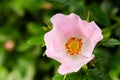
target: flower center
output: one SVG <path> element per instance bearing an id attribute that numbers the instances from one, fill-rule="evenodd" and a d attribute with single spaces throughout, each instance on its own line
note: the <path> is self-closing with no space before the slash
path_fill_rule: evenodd
<path id="1" fill-rule="evenodd" d="M 76 54 L 80 54 L 79 53 L 81 50 L 82 43 L 82 39 L 79 39 L 75 37 L 71 37 L 67 42 L 65 45 L 66 50 L 68 54 L 72 55 Z"/>

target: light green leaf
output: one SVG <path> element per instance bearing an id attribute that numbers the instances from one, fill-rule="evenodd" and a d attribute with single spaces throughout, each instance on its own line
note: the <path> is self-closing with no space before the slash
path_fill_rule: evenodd
<path id="1" fill-rule="evenodd" d="M 44 40 L 42 36 L 41 37 L 37 37 L 29 39 L 27 42 L 29 44 L 35 45 L 39 45 L 44 46 L 45 42 L 44 44 Z"/>
<path id="2" fill-rule="evenodd" d="M 54 80 L 63 80 L 64 76 L 60 75 L 61 74 L 57 74 L 51 79 Z"/>
<path id="3" fill-rule="evenodd" d="M 41 45 L 44 46 L 44 34 L 48 31 L 49 31 L 48 27 L 41 27 L 41 25 L 31 22 L 30 23 L 29 22 L 27 26 L 29 31 L 29 32 L 36 35 L 35 37 L 31 37 L 27 42 L 29 44 L 37 45 Z M 44 29 L 45 28 L 47 29 Z"/>
<path id="4" fill-rule="evenodd" d="M 22 42 L 18 47 L 17 50 L 21 52 L 27 51 L 27 50 L 31 48 L 31 45 L 27 44 L 26 42 Z"/>
<path id="5" fill-rule="evenodd" d="M 1 66 L 0 67 L 0 80 L 6 80 L 7 75 L 8 77 L 8 72 L 6 68 Z"/>

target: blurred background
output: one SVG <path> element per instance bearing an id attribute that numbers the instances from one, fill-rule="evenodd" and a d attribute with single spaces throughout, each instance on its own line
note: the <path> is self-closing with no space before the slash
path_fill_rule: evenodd
<path id="1" fill-rule="evenodd" d="M 62 76 L 57 73 L 58 66 L 61 65 L 56 61 L 46 57 L 45 52 L 46 47 L 45 46 L 43 38 L 45 33 L 49 31 L 52 27 L 52 25 L 50 21 L 50 19 L 54 14 L 58 13 L 62 13 L 67 15 L 71 13 L 75 13 L 79 15 L 82 19 L 86 20 L 87 18 L 88 10 L 90 14 L 89 19 L 90 21 L 94 20 L 99 26 L 102 30 L 103 32 L 104 38 L 96 47 L 94 51 L 95 57 L 95 59 L 87 64 L 89 69 L 85 72 L 80 70 L 80 72 L 73 74 L 72 78 L 66 78 L 66 80 L 120 80 L 120 0 L 0 0 L 0 80 L 62 80 Z M 79 75 L 79 77 L 76 76 Z"/>

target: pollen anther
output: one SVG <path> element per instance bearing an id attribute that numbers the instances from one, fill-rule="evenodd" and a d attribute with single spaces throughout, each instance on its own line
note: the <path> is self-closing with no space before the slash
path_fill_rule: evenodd
<path id="1" fill-rule="evenodd" d="M 77 37 L 72 37 L 69 39 L 68 40 L 65 45 L 65 46 L 67 53 L 67 54 L 72 55 L 79 54 L 81 50 L 82 43 L 82 39 L 76 38 Z"/>

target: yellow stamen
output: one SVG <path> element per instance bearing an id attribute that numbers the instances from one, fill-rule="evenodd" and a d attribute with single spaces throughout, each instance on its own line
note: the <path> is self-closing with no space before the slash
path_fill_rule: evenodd
<path id="1" fill-rule="evenodd" d="M 79 53 L 81 50 L 82 43 L 82 39 L 79 39 L 75 37 L 71 37 L 67 42 L 65 45 L 66 50 L 68 54 L 72 55 L 76 54 L 80 54 Z"/>

